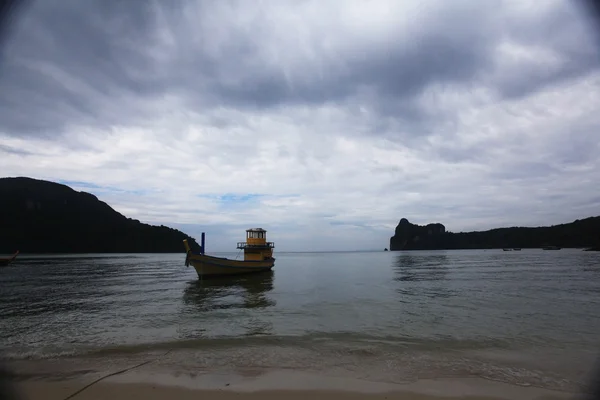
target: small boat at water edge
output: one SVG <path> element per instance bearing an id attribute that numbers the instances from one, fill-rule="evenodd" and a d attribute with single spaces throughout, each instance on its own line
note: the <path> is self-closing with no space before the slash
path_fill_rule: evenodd
<path id="1" fill-rule="evenodd" d="M 266 241 L 266 231 L 260 228 L 246 230 L 246 242 L 238 242 L 237 248 L 244 251 L 244 260 L 235 260 L 211 256 L 205 254 L 205 234 L 202 233 L 200 253 L 194 253 L 191 249 L 187 240 L 183 240 L 186 251 L 186 255 L 185 266 L 192 265 L 200 278 L 236 275 L 260 272 L 271 270 L 274 266 L 275 260 L 273 256 L 274 243 Z"/>
<path id="2" fill-rule="evenodd" d="M 7 266 L 15 260 L 19 253 L 19 251 L 16 251 L 12 256 L 8 257 L 1 257 L 0 260 L 0 266 Z"/>

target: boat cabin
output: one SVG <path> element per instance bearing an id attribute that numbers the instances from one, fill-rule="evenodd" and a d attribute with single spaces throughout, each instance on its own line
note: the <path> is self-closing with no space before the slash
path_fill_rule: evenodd
<path id="1" fill-rule="evenodd" d="M 267 231 L 261 228 L 246 229 L 246 242 L 239 242 L 236 248 L 244 250 L 244 261 L 261 261 L 272 258 L 274 243 L 266 241 L 266 233 Z"/>

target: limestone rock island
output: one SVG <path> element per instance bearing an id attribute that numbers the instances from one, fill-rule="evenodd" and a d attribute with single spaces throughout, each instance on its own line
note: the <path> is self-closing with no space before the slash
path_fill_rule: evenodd
<path id="1" fill-rule="evenodd" d="M 574 221 L 569 223 L 543 227 L 513 227 L 497 228 L 485 231 L 462 232 L 456 233 L 448 232 L 442 223 L 433 223 L 423 226 L 412 224 L 405 218 L 401 219 L 395 230 L 395 234 L 390 239 L 390 250 L 394 251 L 401 250 L 472 249 L 515 248 L 598 248 L 600 241 L 600 216 L 596 216 Z"/>
<path id="2" fill-rule="evenodd" d="M 443 235 L 446 231 L 444 225 L 440 223 L 433 223 L 423 226 L 416 225 L 409 222 L 406 218 L 402 218 L 397 226 L 395 230 L 395 235 L 390 238 L 390 251 L 400 250 L 423 249 L 432 249 L 443 248 Z"/>

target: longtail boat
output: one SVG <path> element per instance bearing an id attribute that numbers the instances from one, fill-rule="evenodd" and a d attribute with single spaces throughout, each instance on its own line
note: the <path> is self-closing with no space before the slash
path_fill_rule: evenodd
<path id="1" fill-rule="evenodd" d="M 235 275 L 260 272 L 271 270 L 274 266 L 275 260 L 273 256 L 274 242 L 266 242 L 266 230 L 259 228 L 255 228 L 246 230 L 246 242 L 237 242 L 237 249 L 244 250 L 244 259 L 240 260 L 223 258 L 211 256 L 205 254 L 205 234 L 202 233 L 200 252 L 193 252 L 190 247 L 187 239 L 183 241 L 186 251 L 186 256 L 185 265 L 188 266 L 192 265 L 200 278 L 219 276 Z"/>
<path id="2" fill-rule="evenodd" d="M 0 266 L 6 266 L 10 264 L 10 263 L 14 261 L 19 253 L 19 251 L 16 251 L 12 256 L 8 257 L 0 257 Z"/>

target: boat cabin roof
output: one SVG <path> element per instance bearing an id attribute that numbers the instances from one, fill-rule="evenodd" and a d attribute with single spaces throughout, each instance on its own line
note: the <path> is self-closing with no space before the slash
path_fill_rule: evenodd
<path id="1" fill-rule="evenodd" d="M 261 228 L 250 228 L 252 229 L 247 229 L 246 232 L 265 232 L 267 231 Z"/>

